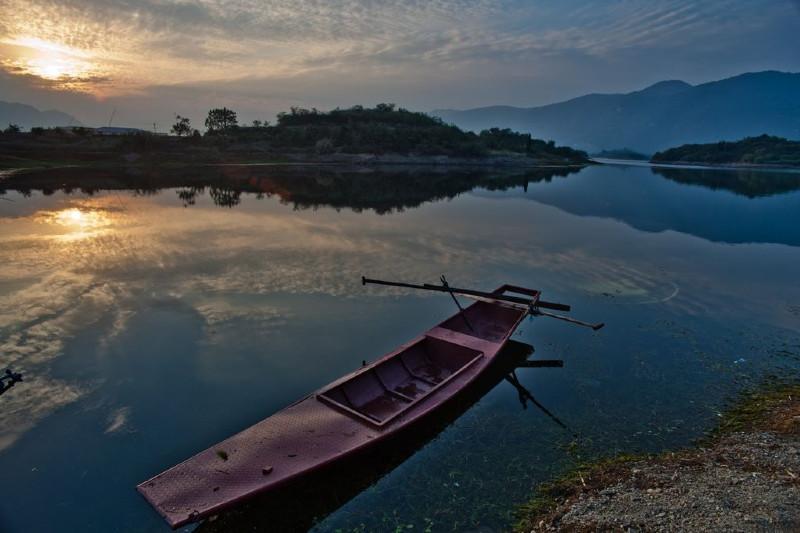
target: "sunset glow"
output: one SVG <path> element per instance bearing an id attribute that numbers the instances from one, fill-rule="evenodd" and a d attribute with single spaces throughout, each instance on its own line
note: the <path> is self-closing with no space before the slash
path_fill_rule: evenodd
<path id="1" fill-rule="evenodd" d="M 16 57 L 3 60 L 3 67 L 21 75 L 31 76 L 49 82 L 53 87 L 66 90 L 90 91 L 102 78 L 101 72 L 98 66 L 94 64 L 90 53 L 53 42 L 31 37 L 3 39 L 0 43 L 14 52 L 8 55 Z"/>
<path id="2" fill-rule="evenodd" d="M 293 106 L 327 109 L 388 101 L 420 111 L 502 104 L 530 106 L 552 103 L 590 92 L 621 92 L 639 89 L 664 77 L 699 83 L 746 71 L 800 69 L 800 56 L 787 44 L 800 30 L 800 11 L 796 2 L 692 2 L 688 0 L 666 0 L 639 5 L 623 0 L 604 2 L 575 2 L 448 0 L 433 2 L 370 2 L 355 0 L 308 3 L 285 0 L 221 0 L 130 2 L 35 0 L 7 0 L 0 3 L 0 94 L 3 100 L 65 110 L 87 125 L 105 125 L 116 108 L 115 122 L 151 130 L 155 121 L 161 126 L 176 113 L 198 122 L 209 108 L 223 104 L 238 111 L 242 120 L 266 119 Z"/>

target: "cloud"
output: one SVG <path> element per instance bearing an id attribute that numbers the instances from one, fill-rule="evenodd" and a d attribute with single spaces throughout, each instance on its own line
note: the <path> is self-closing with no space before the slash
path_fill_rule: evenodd
<path id="1" fill-rule="evenodd" d="M 94 283 L 90 276 L 58 273 L 45 277 L 41 282 L 29 284 L 20 291 L 3 296 L 3 311 L 0 315 L 0 368 L 10 367 L 23 373 L 25 381 L 3 395 L 3 409 L 0 413 L 0 450 L 10 446 L 23 434 L 54 411 L 83 397 L 92 389 L 90 384 L 71 383 L 51 376 L 50 368 L 54 361 L 64 354 L 65 347 L 78 332 L 102 319 L 106 314 L 114 312 L 115 292 L 105 285 Z"/>
<path id="2" fill-rule="evenodd" d="M 25 375 L 25 381 L 3 395 L 3 409 L 0 413 L 0 451 L 10 447 L 19 437 L 32 428 L 42 419 L 57 409 L 74 402 L 85 394 L 84 390 L 77 386 L 46 377 Z"/>
<path id="3" fill-rule="evenodd" d="M 132 429 L 128 426 L 128 422 L 130 415 L 131 407 L 122 407 L 114 410 L 108 417 L 108 425 L 104 431 L 105 434 L 112 434 L 117 433 L 125 429 L 132 432 Z"/>
<path id="4" fill-rule="evenodd" d="M 52 102 L 57 92 L 65 104 L 79 107 L 79 119 L 97 124 L 115 108 L 142 127 L 177 112 L 197 118 L 212 103 L 236 106 L 243 118 L 264 118 L 291 105 L 327 107 L 392 100 L 417 109 L 506 103 L 532 105 L 595 91 L 632 90 L 663 78 L 686 78 L 689 82 L 705 81 L 747 69 L 800 69 L 800 59 L 784 45 L 800 28 L 795 2 L 777 2 L 721 0 L 699 3 L 686 0 L 581 2 L 451 0 L 394 2 L 374 0 L 307 1 L 205 0 L 186 2 L 167 0 L 8 0 L 0 10 L 0 52 L 13 61 L 0 78 L 0 87 L 8 86 L 11 78 L 37 90 L 28 99 Z M 7 43 L 23 37 L 35 38 L 85 55 L 87 77 L 63 72 L 63 82 L 37 80 L 13 62 L 20 52 Z M 64 96 L 69 91 L 89 91 L 102 101 Z M 47 68 L 47 53 L 37 59 Z M 16 89 L 6 94 L 26 94 Z"/>

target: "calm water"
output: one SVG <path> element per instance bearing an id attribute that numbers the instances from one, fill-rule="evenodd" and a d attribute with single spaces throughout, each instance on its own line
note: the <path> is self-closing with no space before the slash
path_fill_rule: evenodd
<path id="1" fill-rule="evenodd" d="M 800 174 L 594 166 L 580 171 L 537 171 L 526 175 L 412 172 L 349 174 L 313 169 L 282 173 L 276 169 L 249 167 L 144 172 L 67 170 L 6 179 L 0 199 L 0 365 L 24 372 L 25 380 L 0 398 L 0 531 L 165 531 L 169 530 L 133 489 L 138 482 L 261 419 L 307 393 L 405 341 L 453 312 L 452 302 L 442 296 L 361 287 L 360 275 L 434 283 L 443 272 L 453 284 L 489 289 L 505 281 L 540 288 L 547 299 L 572 303 L 575 316 L 608 324 L 598 334 L 543 318 L 524 322 L 516 339 L 535 345 L 537 359 L 564 359 L 564 369 L 518 369 L 519 380 L 568 430 L 531 405 L 523 411 L 516 389 L 503 381 L 409 459 L 316 524 L 316 531 L 387 530 L 413 525 L 416 530 L 507 529 L 514 510 L 542 482 L 585 457 L 618 452 L 655 451 L 688 444 L 714 424 L 720 410 L 742 388 L 767 379 L 794 375 L 800 359 Z"/>

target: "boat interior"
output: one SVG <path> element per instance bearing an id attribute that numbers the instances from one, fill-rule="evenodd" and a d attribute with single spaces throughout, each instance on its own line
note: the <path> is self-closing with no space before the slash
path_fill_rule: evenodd
<path id="1" fill-rule="evenodd" d="M 493 342 L 499 342 L 512 329 L 519 318 L 526 311 L 513 307 L 479 301 L 465 309 L 463 314 L 459 313 L 442 323 L 441 327 Z"/>
<path id="2" fill-rule="evenodd" d="M 445 384 L 482 357 L 482 352 L 457 344 L 432 337 L 426 336 L 389 358 L 318 394 L 318 399 L 350 415 L 377 426 L 384 425 Z M 439 325 L 440 327 L 494 342 L 501 341 L 516 324 L 524 310 L 485 302 L 477 302 Z"/>
<path id="3" fill-rule="evenodd" d="M 387 423 L 444 385 L 482 357 L 482 352 L 440 339 L 426 336 L 391 357 L 318 394 L 320 400 L 334 407 L 371 424 L 381 426 Z"/>

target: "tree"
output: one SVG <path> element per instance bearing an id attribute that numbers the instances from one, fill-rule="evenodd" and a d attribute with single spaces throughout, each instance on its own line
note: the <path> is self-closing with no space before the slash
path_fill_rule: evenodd
<path id="1" fill-rule="evenodd" d="M 237 126 L 238 122 L 236 112 L 225 107 L 208 110 L 208 115 L 205 121 L 205 125 L 209 133 L 223 132 L 231 129 Z"/>
<path id="2" fill-rule="evenodd" d="M 13 123 L 9 123 L 8 127 L 4 130 L 4 133 L 18 133 L 22 130 L 21 129 L 19 125 Z"/>
<path id="3" fill-rule="evenodd" d="M 176 114 L 176 123 L 172 127 L 170 132 L 180 137 L 184 136 L 188 136 L 192 134 L 192 130 L 191 126 L 190 119 Z"/>

